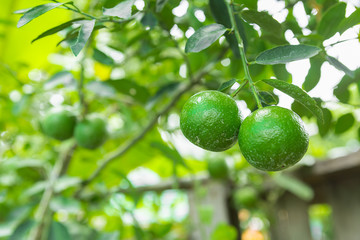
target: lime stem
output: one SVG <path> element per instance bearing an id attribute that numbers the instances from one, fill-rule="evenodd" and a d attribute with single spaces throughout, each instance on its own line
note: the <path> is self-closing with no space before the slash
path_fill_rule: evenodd
<path id="1" fill-rule="evenodd" d="M 250 74 L 249 67 L 248 69 L 248 64 L 245 53 L 244 48 L 243 42 L 242 40 L 239 32 L 236 25 L 235 16 L 233 9 L 231 6 L 233 3 L 232 1 L 228 2 L 229 1 L 225 1 L 228 9 L 232 26 L 232 30 L 235 34 L 236 39 L 238 43 L 239 54 L 240 54 L 245 74 L 245 81 L 248 81 L 252 92 L 256 101 L 258 108 L 262 108 L 262 106 L 256 89 Z M 241 84 L 239 88 L 243 87 Z M 238 88 L 237 90 L 234 92 L 238 92 Z"/>
<path id="2" fill-rule="evenodd" d="M 246 85 L 248 82 L 249 81 L 245 79 L 240 85 L 230 96 L 234 98 L 241 90 L 245 85 L 246 87 Z"/>

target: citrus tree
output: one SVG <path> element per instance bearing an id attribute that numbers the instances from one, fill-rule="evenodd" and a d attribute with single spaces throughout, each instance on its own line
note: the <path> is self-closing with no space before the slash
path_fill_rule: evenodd
<path id="1" fill-rule="evenodd" d="M 280 6 L 278 12 L 271 12 L 267 1 L 231 0 L 122 0 L 46 1 L 4 0 L 0 14 L 0 71 L 2 82 L 0 89 L 0 239 L 186 239 L 189 227 L 187 215 L 176 213 L 186 202 L 186 195 L 178 190 L 181 177 L 188 176 L 197 177 L 207 170 L 211 178 L 229 181 L 235 186 L 233 204 L 235 208 L 246 208 L 263 221 L 263 232 L 269 227 L 264 206 L 271 204 L 282 193 L 277 188 L 267 197 L 260 198 L 265 181 L 273 181 L 279 188 L 288 190 L 306 200 L 313 198 L 312 190 L 301 182 L 275 171 L 291 170 L 316 158 L 325 158 L 331 148 L 348 146 L 357 147 L 360 130 L 356 115 L 359 104 L 360 76 L 359 63 L 349 67 L 343 63 L 344 53 L 335 50 L 340 46 L 351 44 L 358 48 L 360 13 L 357 3 L 334 0 L 294 0 L 272 1 Z M 337 69 L 331 100 L 313 94 L 327 80 L 323 77 L 327 69 Z M 237 234 L 232 226 L 219 225 L 207 239 L 235 239 Z M 173 197 L 154 188 L 138 186 L 159 182 L 166 178 L 172 178 Z M 304 76 L 300 81 L 292 82 L 296 76 L 290 69 L 300 61 Z M 212 216 L 211 209 L 200 208 L 204 226 Z M 200 194 L 207 189 L 194 181 L 194 190 Z M 242 218 L 245 229 L 249 217 Z"/>

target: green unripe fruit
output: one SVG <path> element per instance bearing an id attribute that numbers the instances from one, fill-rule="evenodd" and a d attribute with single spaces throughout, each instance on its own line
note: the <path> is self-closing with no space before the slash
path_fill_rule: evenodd
<path id="1" fill-rule="evenodd" d="M 240 112 L 235 101 L 228 95 L 218 91 L 209 90 L 209 91 L 200 92 L 194 95 L 184 104 L 180 118 L 180 127 L 185 137 L 194 144 L 204 149 L 217 152 L 227 150 L 235 144 L 241 123 L 241 119 Z"/>
<path id="2" fill-rule="evenodd" d="M 59 111 L 51 111 L 46 114 L 46 115 L 42 120 L 40 124 L 41 129 L 44 133 L 46 135 L 55 139 L 60 140 L 65 140 L 71 138 L 73 135 L 75 126 L 77 121 L 75 116 L 70 112 L 66 110 L 61 110 Z"/>
<path id="3" fill-rule="evenodd" d="M 209 174 L 212 178 L 219 179 L 223 179 L 227 178 L 228 174 L 228 168 L 226 163 L 225 160 L 218 158 L 220 159 L 213 159 L 208 161 L 207 167 Z"/>
<path id="4" fill-rule="evenodd" d="M 243 187 L 243 188 L 236 190 L 236 191 L 233 196 L 233 198 L 235 205 L 237 208 L 241 208 L 243 207 L 248 208 L 252 207 L 256 204 L 257 198 L 257 193 L 255 189 L 251 187 Z"/>
<path id="5" fill-rule="evenodd" d="M 106 125 L 105 121 L 101 118 L 95 117 L 97 118 L 92 118 L 86 119 L 77 124 L 75 128 L 75 138 L 79 146 L 89 149 L 93 149 L 97 148 L 103 144 L 106 141 L 107 137 L 107 132 Z"/>
<path id="6" fill-rule="evenodd" d="M 266 171 L 276 171 L 285 169 L 295 164 L 303 157 L 307 150 L 309 142 L 309 138 L 301 118 L 294 112 L 288 109 L 275 106 L 262 108 L 257 110 L 245 119 L 240 129 L 239 138 L 239 145 L 243 155 L 250 164 L 256 168 Z"/>

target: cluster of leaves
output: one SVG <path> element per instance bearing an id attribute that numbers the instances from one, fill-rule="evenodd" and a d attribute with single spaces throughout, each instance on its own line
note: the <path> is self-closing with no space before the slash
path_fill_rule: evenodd
<path id="1" fill-rule="evenodd" d="M 129 227 L 121 218 L 124 213 L 133 211 L 122 206 L 115 194 L 110 207 L 122 211 L 111 214 L 103 210 L 109 201 L 108 193 L 122 185 L 131 186 L 131 181 L 126 177 L 128 173 L 140 166 L 151 169 L 161 177 L 183 176 L 191 172 L 195 173 L 206 169 L 205 164 L 191 156 L 185 158 L 172 142 L 179 134 L 177 121 L 179 110 L 186 98 L 178 95 L 197 74 L 202 76 L 201 82 L 183 95 L 187 96 L 203 88 L 229 91 L 234 84 L 244 79 L 244 72 L 225 0 L 201 0 L 187 1 L 188 7 L 185 15 L 177 16 L 173 15 L 180 2 L 175 0 L 137 1 L 144 4 L 143 8 L 134 6 L 135 0 L 118 0 L 70 2 L 60 2 L 53 0 L 48 3 L 15 12 L 21 16 L 16 26 L 31 29 L 33 47 L 40 46 L 56 51 L 47 43 L 57 46 L 58 55 L 53 56 L 52 64 L 34 65 L 34 55 L 26 61 L 12 61 L 5 53 L 0 73 L 6 85 L 0 87 L 0 145 L 0 220 L 2 229 L 0 238 L 20 239 L 27 234 L 34 224 L 32 218 L 46 186 L 47 178 L 60 153 L 66 151 L 71 141 L 62 143 L 45 138 L 38 129 L 39 116 L 54 105 L 54 99 L 63 99 L 62 105 L 70 105 L 76 113 L 82 111 L 78 92 L 83 92 L 88 113 L 97 112 L 109 119 L 111 139 L 102 147 L 94 151 L 76 148 L 66 174 L 62 175 L 55 186 L 56 197 L 52 199 L 50 206 L 55 215 L 50 226 L 50 239 L 88 239 L 89 235 L 97 239 L 116 239 L 135 236 L 139 239 L 184 239 L 184 224 L 178 224 L 174 219 L 166 220 L 163 225 L 160 218 L 142 230 L 136 222 Z M 360 23 L 359 9 L 345 18 L 346 3 L 335 0 L 301 1 L 310 20 L 306 28 L 312 32 L 305 35 L 293 14 L 293 8 L 298 1 L 284 0 L 288 13 L 285 21 L 280 23 L 269 14 L 257 10 L 257 1 L 234 1 L 236 26 L 241 36 L 245 49 L 251 75 L 256 83 L 263 106 L 277 104 L 278 98 L 272 89 L 277 88 L 295 99 L 291 108 L 301 116 L 312 120 L 313 116 L 318 117 L 319 135 L 334 140 L 333 134 L 343 134 L 354 126 L 359 127 L 351 110 L 342 115 L 330 111 L 320 99 L 313 99 L 305 92 L 314 88 L 320 80 L 322 65 L 326 62 L 346 73 L 334 90 L 334 95 L 344 104 L 354 103 L 352 97 L 355 84 L 359 88 L 360 70 L 352 71 L 335 58 L 327 54 L 328 49 L 323 46 L 324 41 Z M 104 169 L 88 188 L 88 193 L 94 198 L 78 199 L 73 196 L 81 181 L 88 178 L 97 168 L 104 155 L 115 150 L 124 143 L 133 141 L 135 135 L 143 138 L 113 164 Z M 311 67 L 301 88 L 291 84 L 291 75 L 287 72 L 284 63 L 310 57 Z M 312 191 L 297 181 L 292 181 L 285 177 L 273 177 L 275 183 L 305 199 L 312 198 Z M 263 177 L 249 170 L 245 166 L 232 173 L 243 184 L 244 177 L 261 191 Z M 251 111 L 257 108 L 249 87 L 245 85 L 235 99 L 244 100 Z M 300 44 L 290 46 L 285 37 L 285 31 L 291 31 Z M 159 128 L 149 128 L 144 138 L 141 134 L 149 120 L 154 117 Z M 179 101 L 168 114 L 163 108 L 176 97 Z M 230 149 L 222 155 L 238 159 L 238 149 Z M 21 43 L 12 47 L 14 53 L 25 51 Z M 14 28 L 14 20 L 2 23 L 8 30 Z M 27 73 L 37 73 L 31 68 L 42 68 L 38 79 Z M 215 235 L 220 236 L 229 229 L 220 226 Z M 217 60 L 209 71 L 205 66 L 213 59 Z M 96 224 L 96 219 L 105 220 L 108 227 Z M 196 29 L 195 33 L 188 39 L 185 34 Z M 11 31 L 4 31 L 9 44 Z M 0 54 L 7 47 L 0 41 Z M 204 20 L 196 17 L 199 12 L 204 14 Z M 217 41 L 221 36 L 225 36 L 226 41 Z M 227 68 L 222 60 L 231 62 Z M 82 74 L 80 64 L 86 70 Z M 159 209 L 154 202 L 154 211 Z M 227 48 L 232 49 L 222 55 Z"/>

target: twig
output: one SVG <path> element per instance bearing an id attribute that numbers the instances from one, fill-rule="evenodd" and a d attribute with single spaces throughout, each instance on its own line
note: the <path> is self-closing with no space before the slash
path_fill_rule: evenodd
<path id="1" fill-rule="evenodd" d="M 38 240 L 43 238 L 43 234 L 47 224 L 46 217 L 48 212 L 51 199 L 54 194 L 54 187 L 56 182 L 62 173 L 66 163 L 70 160 L 74 151 L 76 147 L 76 144 L 72 144 L 68 150 L 64 152 L 57 161 L 49 177 L 49 181 L 41 200 L 38 208 L 35 214 L 35 219 L 38 223 L 37 227 L 33 231 L 30 236 L 29 240 Z"/>
<path id="2" fill-rule="evenodd" d="M 228 49 L 224 49 L 214 61 L 212 61 L 196 74 L 192 80 L 192 81 L 187 84 L 180 87 L 180 89 L 168 104 L 154 116 L 141 132 L 137 134 L 134 138 L 129 141 L 104 157 L 99 166 L 90 176 L 87 180 L 82 181 L 81 185 L 78 190 L 75 194 L 75 197 L 79 197 L 85 187 L 91 183 L 106 167 L 106 166 L 117 158 L 122 156 L 147 134 L 156 124 L 160 116 L 166 113 L 175 105 L 182 95 L 192 88 L 195 85 L 200 82 L 201 78 L 211 70 L 217 62 L 218 60 L 222 58 Z"/>
<path id="3" fill-rule="evenodd" d="M 141 186 L 134 188 L 123 188 L 121 187 L 115 188 L 105 193 L 101 193 L 101 195 L 94 193 L 81 196 L 81 200 L 85 200 L 86 201 L 98 197 L 105 198 L 115 193 L 131 194 L 135 192 L 139 193 L 143 193 L 151 191 L 151 192 L 155 192 L 160 193 L 166 190 L 173 189 L 174 189 L 174 180 L 167 180 L 169 181 L 164 181 L 158 184 L 154 185 Z M 182 178 L 177 180 L 177 188 L 175 189 L 184 189 L 182 190 L 190 189 L 194 188 L 194 182 L 197 181 L 201 183 L 202 184 L 204 184 L 210 181 L 210 178 L 206 176 L 199 176 L 194 179 L 194 177 L 186 178 Z"/>

